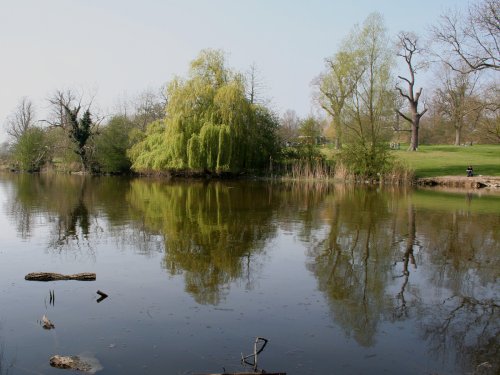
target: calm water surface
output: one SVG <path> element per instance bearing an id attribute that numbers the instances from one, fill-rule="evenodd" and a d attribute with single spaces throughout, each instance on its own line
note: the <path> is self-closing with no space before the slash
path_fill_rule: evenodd
<path id="1" fill-rule="evenodd" d="M 48 365 L 52 354 L 94 356 L 104 368 L 97 374 L 189 374 L 244 370 L 240 362 L 241 353 L 251 354 L 256 335 L 269 339 L 269 344 L 259 356 L 259 368 L 296 374 L 493 374 L 500 372 L 499 353 L 500 195 L 365 188 L 326 185 L 286 184 L 255 182 L 171 182 L 107 177 L 0 175 L 0 374 L 62 374 Z M 23 276 L 36 271 L 67 273 L 96 272 L 97 281 L 28 282 Z M 44 313 L 55 325 L 55 330 L 44 330 L 39 322 Z M 97 304 L 97 289 L 110 296 Z"/>

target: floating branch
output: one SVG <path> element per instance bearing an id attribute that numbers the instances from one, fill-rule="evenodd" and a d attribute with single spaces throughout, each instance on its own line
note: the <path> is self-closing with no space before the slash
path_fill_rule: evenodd
<path id="1" fill-rule="evenodd" d="M 56 273 L 34 272 L 36 273 L 30 273 L 25 276 L 25 280 L 34 281 L 49 281 L 68 280 L 91 281 L 96 280 L 96 273 L 81 273 L 69 275 L 65 275 Z"/>
<path id="2" fill-rule="evenodd" d="M 275 375 L 286 375 L 286 372 L 267 372 L 263 370 L 259 370 L 257 367 L 257 359 L 258 355 L 263 351 L 269 340 L 261 337 L 256 337 L 254 344 L 254 350 L 253 354 L 245 356 L 241 353 L 241 361 L 243 365 L 249 365 L 253 366 L 253 372 L 228 372 L 223 368 L 223 373 L 215 373 L 197 374 L 200 375 L 254 375 L 258 374 Z M 254 358 L 252 362 L 249 361 L 250 358 Z M 258 348 L 259 342 L 262 345 Z"/>
<path id="3" fill-rule="evenodd" d="M 99 290 L 98 289 L 96 293 L 101 297 L 98 300 L 97 298 L 97 303 L 99 303 L 104 300 L 104 299 L 108 297 L 109 296 L 105 293 Z"/>
<path id="4" fill-rule="evenodd" d="M 261 337 L 256 337 L 254 344 L 254 353 L 246 356 L 243 356 L 243 353 L 241 358 L 242 364 L 246 364 L 254 367 L 254 371 L 257 371 L 257 366 L 258 354 L 259 354 L 263 351 L 266 346 L 269 340 Z M 261 347 L 257 350 L 257 344 L 258 346 L 259 342 L 263 343 Z M 248 361 L 248 359 L 253 357 L 253 362 Z"/>

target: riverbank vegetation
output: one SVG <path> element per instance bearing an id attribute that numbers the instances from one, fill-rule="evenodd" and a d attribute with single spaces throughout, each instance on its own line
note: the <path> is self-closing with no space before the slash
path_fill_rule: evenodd
<path id="1" fill-rule="evenodd" d="M 394 36 L 388 34 L 381 14 L 373 13 L 362 23 L 353 27 L 333 54 L 325 59 L 325 69 L 312 79 L 313 97 L 319 113 L 301 119 L 292 109 L 279 114 L 259 92 L 259 80 L 254 66 L 247 75 L 230 68 L 223 51 L 205 49 L 191 62 L 187 76 L 175 78 L 157 91 L 148 90 L 109 114 L 100 114 L 91 95 L 73 90 L 58 90 L 49 95 L 50 113 L 40 119 L 30 98 L 22 98 L 4 125 L 11 139 L 0 148 L 2 164 L 14 170 L 32 172 L 52 170 L 65 172 L 215 176 L 261 175 L 279 177 L 401 182 L 422 176 L 463 174 L 467 165 L 472 164 L 480 174 L 499 175 L 498 146 L 481 146 L 477 144 L 500 144 L 500 118 L 498 74 L 500 69 L 498 45 L 500 32 L 494 18 L 500 13 L 498 0 L 480 0 L 471 5 L 466 15 L 444 15 L 427 37 L 406 30 Z M 423 88 L 417 85 L 423 70 L 429 70 L 439 77 L 432 86 Z M 428 39 L 435 39 L 433 50 L 423 48 Z M 449 147 L 428 146 L 437 144 L 455 144 Z"/>

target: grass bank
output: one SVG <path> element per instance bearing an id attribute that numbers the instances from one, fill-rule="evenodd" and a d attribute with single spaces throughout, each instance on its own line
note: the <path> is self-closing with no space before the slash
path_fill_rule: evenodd
<path id="1" fill-rule="evenodd" d="M 393 151 L 396 158 L 414 170 L 416 178 L 426 177 L 449 176 L 465 176 L 467 165 L 472 165 L 474 169 L 474 174 L 479 175 L 500 176 L 500 145 L 490 145 L 456 146 L 440 145 L 424 146 L 420 146 L 418 152 L 407 152 L 405 146 L 401 145 L 401 150 Z"/>

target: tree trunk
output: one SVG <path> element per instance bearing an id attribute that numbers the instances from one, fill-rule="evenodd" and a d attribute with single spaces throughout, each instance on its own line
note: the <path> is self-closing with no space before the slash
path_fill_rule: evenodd
<path id="1" fill-rule="evenodd" d="M 417 151 L 419 143 L 418 133 L 419 131 L 419 124 L 420 116 L 419 116 L 416 103 L 411 103 L 410 107 L 411 109 L 411 116 L 412 114 L 411 121 L 411 136 L 410 145 L 408 149 L 408 151 Z"/>
<path id="2" fill-rule="evenodd" d="M 335 121 L 334 123 L 336 139 L 335 137 L 335 149 L 340 150 L 342 147 L 342 132 L 341 125 L 340 121 Z"/>
<path id="3" fill-rule="evenodd" d="M 408 149 L 408 151 L 416 151 L 418 150 L 419 142 L 419 120 L 416 120 L 416 122 L 412 122 L 411 136 L 410 145 Z"/>
<path id="4" fill-rule="evenodd" d="M 457 127 L 455 129 L 455 145 L 458 146 L 461 144 L 461 128 Z"/>

